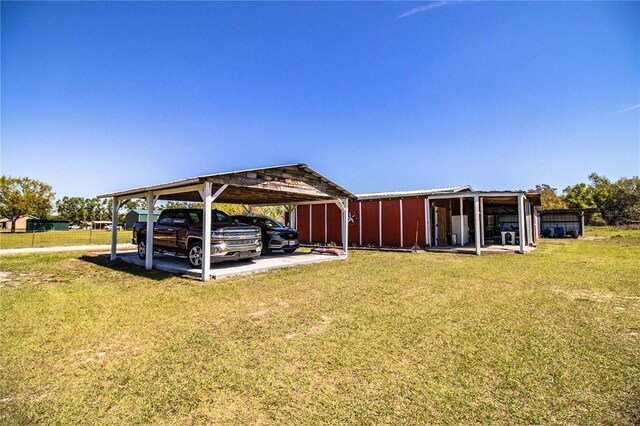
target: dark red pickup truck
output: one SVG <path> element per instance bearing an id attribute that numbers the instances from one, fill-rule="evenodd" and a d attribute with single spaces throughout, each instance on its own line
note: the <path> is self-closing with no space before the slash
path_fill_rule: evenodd
<path id="1" fill-rule="evenodd" d="M 154 251 L 164 251 L 185 254 L 191 266 L 196 267 L 202 267 L 202 209 L 166 209 L 162 211 L 153 229 L 153 245 Z M 249 259 L 259 257 L 262 249 L 261 231 L 259 227 L 234 223 L 226 213 L 218 210 L 212 210 L 211 262 L 219 262 L 229 260 Z M 138 255 L 144 259 L 146 255 L 146 222 L 139 222 L 134 224 L 132 242 L 138 246 Z"/>

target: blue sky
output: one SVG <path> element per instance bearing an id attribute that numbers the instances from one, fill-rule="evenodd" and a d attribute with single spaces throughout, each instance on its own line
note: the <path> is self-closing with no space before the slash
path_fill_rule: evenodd
<path id="1" fill-rule="evenodd" d="M 613 178 L 640 174 L 640 2 L 552 2 L 192 3 L 1 2 L 1 173 L 34 178 L 51 184 L 58 196 L 84 196 L 216 172 L 272 165 L 304 162 L 355 193 L 469 184 L 478 189 L 525 189 L 544 182 L 560 188 L 586 179 L 593 170 Z"/>

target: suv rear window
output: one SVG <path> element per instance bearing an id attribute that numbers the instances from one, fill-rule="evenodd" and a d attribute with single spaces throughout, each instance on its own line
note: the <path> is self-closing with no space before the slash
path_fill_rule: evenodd
<path id="1" fill-rule="evenodd" d="M 227 216 L 224 212 L 218 211 L 214 211 L 213 218 L 214 222 L 231 222 L 231 220 L 228 215 Z"/>

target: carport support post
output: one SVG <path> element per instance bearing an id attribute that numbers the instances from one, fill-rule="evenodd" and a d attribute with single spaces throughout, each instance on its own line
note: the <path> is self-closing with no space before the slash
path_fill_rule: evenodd
<path id="1" fill-rule="evenodd" d="M 210 278 L 210 272 L 211 240 L 211 234 L 212 186 L 211 182 L 205 182 L 202 195 L 203 201 L 203 215 L 202 238 L 202 252 L 201 250 L 202 257 L 201 280 L 207 282 Z"/>
<path id="2" fill-rule="evenodd" d="M 484 199 L 482 196 L 480 199 L 480 236 L 481 246 L 485 245 L 484 227 L 485 229 L 484 222 Z"/>
<path id="3" fill-rule="evenodd" d="M 520 244 L 520 253 L 525 253 L 525 222 L 523 205 L 524 203 L 524 194 L 519 194 L 517 199 L 518 209 L 519 234 Z"/>
<path id="4" fill-rule="evenodd" d="M 585 236 L 585 224 L 584 215 L 584 211 L 581 211 L 580 218 L 581 216 L 581 221 L 580 236 L 584 238 Z"/>
<path id="5" fill-rule="evenodd" d="M 424 202 L 425 208 L 425 242 L 428 247 L 431 247 L 431 242 L 430 221 L 430 199 L 427 197 Z"/>
<path id="6" fill-rule="evenodd" d="M 295 205 L 292 214 L 293 212 L 292 228 L 298 230 L 298 207 L 299 206 Z"/>
<path id="7" fill-rule="evenodd" d="M 460 210 L 460 246 L 464 246 L 464 223 L 463 210 L 464 206 L 463 199 L 462 196 L 459 200 Z"/>
<path id="8" fill-rule="evenodd" d="M 113 197 L 112 202 L 112 222 L 111 249 L 110 260 L 112 261 L 116 259 L 117 245 L 117 237 L 118 215 L 119 209 L 121 204 L 117 197 Z"/>
<path id="9" fill-rule="evenodd" d="M 228 187 L 228 183 L 223 185 L 212 195 L 212 182 L 205 182 L 204 185 L 203 190 L 199 190 L 201 197 L 203 200 L 203 215 L 202 238 L 202 249 L 201 253 L 202 257 L 201 280 L 207 282 L 210 278 L 211 258 L 211 236 L 212 202 Z"/>
<path id="10" fill-rule="evenodd" d="M 333 201 L 340 209 L 342 213 L 341 221 L 342 223 L 341 227 L 342 235 L 343 250 L 345 254 L 345 258 L 348 254 L 348 222 L 349 214 L 348 203 L 348 199 L 337 199 Z"/>
<path id="11" fill-rule="evenodd" d="M 145 266 L 146 270 L 151 270 L 153 266 L 153 236 L 154 232 L 153 225 L 153 216 L 155 200 L 154 199 L 153 192 L 148 192 L 146 197 L 147 201 L 147 214 L 146 237 L 146 245 L 145 262 Z"/>
<path id="12" fill-rule="evenodd" d="M 525 199 L 526 205 L 526 212 L 527 234 L 527 245 L 531 245 L 533 241 L 533 231 L 532 227 L 533 225 L 532 221 L 531 204 L 528 199 Z"/>
<path id="13" fill-rule="evenodd" d="M 349 208 L 348 210 L 349 200 L 345 198 L 342 203 L 343 215 L 343 237 L 342 235 L 343 241 L 343 248 L 346 258 L 348 255 L 348 226 Z"/>
<path id="14" fill-rule="evenodd" d="M 475 240 L 475 249 L 477 255 L 481 255 L 481 243 L 480 236 L 481 232 L 480 211 L 480 204 L 479 197 L 476 195 L 474 198 L 474 218 Z"/>

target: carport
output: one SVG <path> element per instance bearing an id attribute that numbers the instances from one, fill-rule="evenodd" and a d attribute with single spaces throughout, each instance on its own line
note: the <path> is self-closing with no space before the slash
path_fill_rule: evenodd
<path id="1" fill-rule="evenodd" d="M 239 204 L 247 206 L 284 205 L 290 210 L 299 204 L 334 202 L 342 211 L 342 242 L 345 258 L 348 254 L 348 202 L 356 198 L 353 194 L 304 164 L 285 165 L 206 175 L 160 184 L 98 195 L 98 198 L 113 198 L 111 248 L 111 260 L 117 259 L 117 238 L 118 212 L 123 204 L 132 199 L 147 199 L 147 229 L 146 240 L 147 254 L 144 267 L 148 270 L 153 269 L 153 215 L 154 207 L 159 200 L 203 202 L 203 259 L 209 259 L 211 254 L 211 214 L 213 202 Z M 201 277 L 203 281 L 209 281 L 211 274 L 211 262 L 203 262 Z"/>

